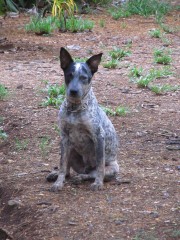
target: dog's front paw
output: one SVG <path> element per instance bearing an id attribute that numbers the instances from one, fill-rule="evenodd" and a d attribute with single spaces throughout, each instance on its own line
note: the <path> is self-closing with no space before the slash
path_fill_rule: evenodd
<path id="1" fill-rule="evenodd" d="M 103 190 L 103 183 L 101 182 L 96 183 L 98 182 L 93 182 L 95 183 L 91 184 L 91 190 L 95 191 L 99 190 Z"/>
<path id="2" fill-rule="evenodd" d="M 58 171 L 54 170 L 51 172 L 50 172 L 46 178 L 47 181 L 50 182 L 55 182 L 57 180 L 58 176 Z"/>
<path id="3" fill-rule="evenodd" d="M 56 192 L 61 191 L 64 185 L 63 183 L 57 183 L 55 182 L 51 188 L 50 191 L 52 192 Z"/>

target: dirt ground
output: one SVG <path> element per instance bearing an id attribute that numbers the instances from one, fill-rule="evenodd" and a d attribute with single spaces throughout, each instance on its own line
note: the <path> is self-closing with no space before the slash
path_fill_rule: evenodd
<path id="1" fill-rule="evenodd" d="M 27 240 L 92 240 L 96 239 L 109 240 L 124 240 L 128 239 L 141 240 L 170 240 L 179 239 L 180 233 L 179 202 L 180 198 L 178 186 L 180 182 L 179 174 L 180 164 L 180 91 L 171 92 L 161 95 L 157 95 L 149 90 L 139 88 L 129 78 L 130 69 L 135 65 L 146 70 L 162 67 L 153 62 L 153 50 L 164 46 L 163 40 L 150 37 L 148 31 L 157 27 L 154 18 L 146 18 L 134 16 L 116 21 L 101 11 L 97 11 L 92 15 L 85 16 L 95 21 L 95 26 L 92 32 L 76 33 L 61 33 L 57 31 L 50 36 L 37 36 L 33 34 L 27 34 L 24 30 L 24 24 L 29 21 L 29 17 L 22 15 L 18 18 L 0 18 L 0 38 L 6 38 L 9 45 L 0 48 L 0 82 L 6 85 L 9 92 L 8 98 L 0 103 L 0 116 L 4 118 L 3 125 L 4 129 L 8 136 L 7 140 L 0 143 L 0 239 Z M 128 107 L 131 111 L 124 117 L 110 117 L 117 131 L 120 141 L 118 159 L 121 170 L 119 176 L 124 183 L 120 184 L 115 181 L 104 183 L 104 190 L 96 192 L 91 191 L 89 182 L 74 185 L 71 181 L 67 181 L 63 190 L 57 194 L 48 191 L 52 184 L 45 179 L 49 171 L 59 165 L 59 137 L 57 129 L 57 119 L 58 109 L 51 107 L 42 107 L 41 104 L 47 95 L 44 91 L 46 80 L 50 84 L 63 83 L 63 73 L 59 66 L 59 47 L 66 47 L 74 57 L 87 57 L 102 51 L 104 55 L 103 61 L 108 60 L 108 52 L 114 46 L 123 48 L 130 39 L 132 43 L 131 50 L 132 54 L 121 61 L 117 69 L 108 70 L 101 65 L 93 80 L 93 89 L 100 104 L 115 109 L 118 105 Z M 168 49 L 172 50 L 172 62 L 170 66 L 174 74 L 159 80 L 162 84 L 180 85 L 179 58 L 180 52 L 178 31 L 165 36 L 171 41 Z M 174 12 L 166 17 L 165 23 L 174 27 L 178 25 L 178 12 Z M 47 148 L 43 148 L 42 142 L 44 138 L 49 139 Z M 21 142 L 27 142 L 26 148 L 22 149 Z M 99 26 L 104 19 L 105 27 Z M 79 50 L 71 49 L 78 46 Z"/>

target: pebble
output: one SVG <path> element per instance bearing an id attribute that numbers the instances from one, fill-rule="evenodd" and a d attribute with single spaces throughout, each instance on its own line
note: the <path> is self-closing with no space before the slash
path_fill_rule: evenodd
<path id="1" fill-rule="evenodd" d="M 11 199 L 13 200 L 9 200 L 8 203 L 9 206 L 22 206 L 22 202 L 21 204 L 20 200 L 16 199 Z"/>
<path id="2" fill-rule="evenodd" d="M 126 221 L 123 219 L 119 219 L 114 221 L 116 225 L 120 225 L 124 223 Z"/>
<path id="3" fill-rule="evenodd" d="M 132 42 L 132 39 L 127 39 L 123 41 L 122 40 L 122 44 L 129 45 L 127 44 L 132 44 L 133 40 Z"/>
<path id="4" fill-rule="evenodd" d="M 154 218 L 158 218 L 159 217 L 159 213 L 157 212 L 151 212 L 150 215 Z"/>
<path id="5" fill-rule="evenodd" d="M 80 50 L 82 48 L 78 45 L 67 45 L 67 48 L 70 50 Z"/>
<path id="6" fill-rule="evenodd" d="M 19 84 L 18 86 L 17 84 L 17 89 L 23 89 L 23 84 Z"/>
<path id="7" fill-rule="evenodd" d="M 178 165 L 177 167 L 177 171 L 178 169 L 180 172 L 180 165 Z"/>

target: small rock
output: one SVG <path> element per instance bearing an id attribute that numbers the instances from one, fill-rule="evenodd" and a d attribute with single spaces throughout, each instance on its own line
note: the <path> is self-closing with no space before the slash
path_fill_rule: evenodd
<path id="1" fill-rule="evenodd" d="M 19 12 L 8 12 L 7 11 L 6 16 L 11 18 L 15 18 L 19 17 Z"/>
<path id="2" fill-rule="evenodd" d="M 23 204 L 19 201 L 21 200 L 15 199 L 10 200 L 8 201 L 8 205 L 13 207 L 16 206 L 17 206 L 17 207 L 22 205 Z"/>
<path id="3" fill-rule="evenodd" d="M 177 171 L 178 169 L 180 172 L 180 165 L 178 165 L 177 167 Z"/>
<path id="4" fill-rule="evenodd" d="M 157 212 L 150 212 L 150 215 L 154 218 L 158 218 L 159 217 L 159 213 Z"/>
<path id="5" fill-rule="evenodd" d="M 116 225 L 120 225 L 124 223 L 126 221 L 123 219 L 119 219 L 114 221 Z"/>
<path id="6" fill-rule="evenodd" d="M 68 224 L 72 226 L 74 226 L 78 225 L 78 223 L 74 221 L 70 221 L 72 220 L 68 221 Z"/>
<path id="7" fill-rule="evenodd" d="M 169 197 L 169 193 L 165 191 L 163 191 L 163 199 L 165 199 Z"/>
<path id="8" fill-rule="evenodd" d="M 23 84 L 19 84 L 18 86 L 17 84 L 17 89 L 23 89 Z"/>
<path id="9" fill-rule="evenodd" d="M 67 48 L 70 50 L 80 50 L 82 48 L 78 45 L 67 45 Z"/>
<path id="10" fill-rule="evenodd" d="M 36 204 L 38 205 L 51 205 L 52 203 L 45 201 L 41 201 Z"/>
<path id="11" fill-rule="evenodd" d="M 132 44 L 133 40 L 132 42 L 132 39 L 127 39 L 123 41 L 122 40 L 122 44 L 129 45 L 127 44 Z"/>

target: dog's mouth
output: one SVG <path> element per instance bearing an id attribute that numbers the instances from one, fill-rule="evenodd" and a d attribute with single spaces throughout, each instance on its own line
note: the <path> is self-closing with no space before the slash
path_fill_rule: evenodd
<path id="1" fill-rule="evenodd" d="M 79 97 L 69 96 L 67 96 L 67 99 L 70 103 L 75 104 L 81 104 L 81 100 L 83 100 Z"/>

